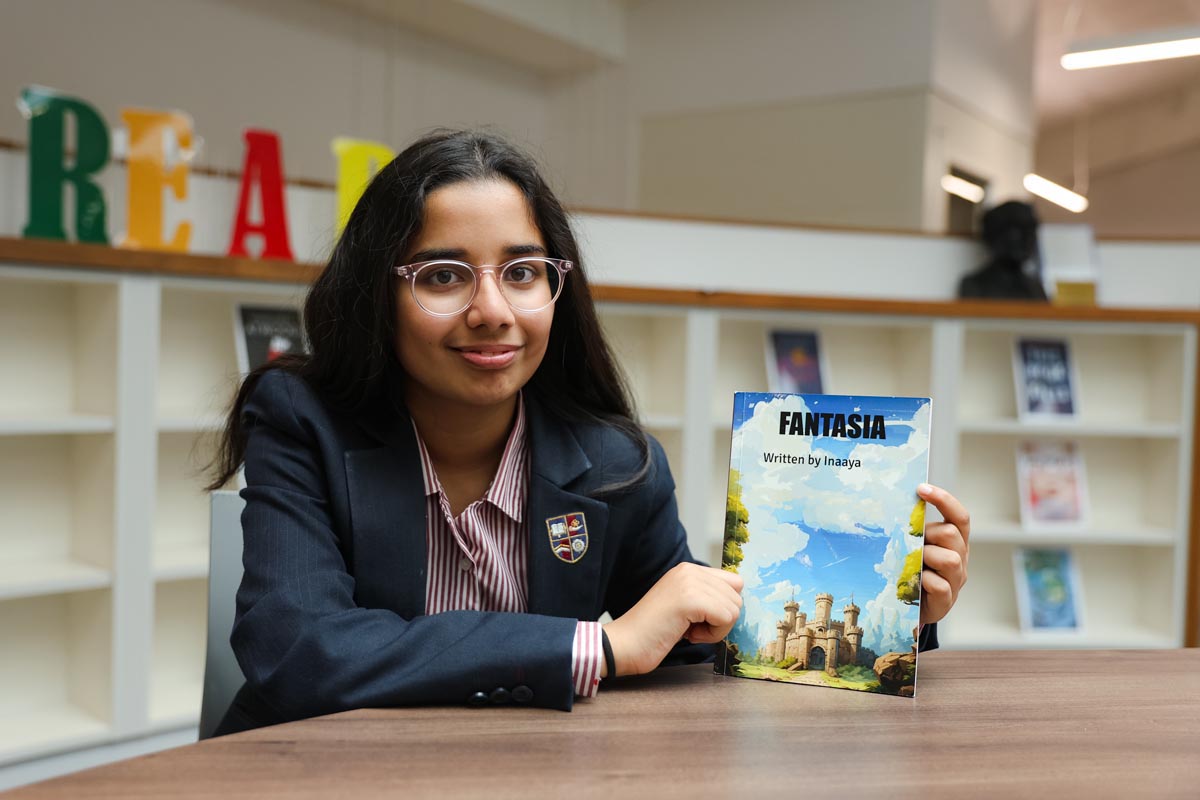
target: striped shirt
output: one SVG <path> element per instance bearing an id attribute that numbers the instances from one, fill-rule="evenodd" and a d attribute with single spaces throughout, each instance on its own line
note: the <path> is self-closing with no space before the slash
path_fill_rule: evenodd
<path id="1" fill-rule="evenodd" d="M 427 506 L 427 563 L 426 614 L 462 609 L 518 613 L 527 612 L 528 598 L 527 558 L 529 541 L 525 520 L 530 464 L 523 399 L 518 395 L 517 414 L 495 476 L 486 493 L 455 517 L 419 432 L 413 422 L 421 460 Z M 603 658 L 600 622 L 578 621 L 572 647 L 573 684 L 577 695 L 588 697 L 596 695 Z"/>

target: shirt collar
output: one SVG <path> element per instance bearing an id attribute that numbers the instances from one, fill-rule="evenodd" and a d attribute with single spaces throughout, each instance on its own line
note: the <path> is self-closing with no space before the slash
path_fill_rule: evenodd
<path id="1" fill-rule="evenodd" d="M 527 439 L 525 405 L 522 394 L 518 392 L 516 418 L 507 440 L 497 471 L 482 499 L 492 504 L 515 522 L 522 522 L 525 510 L 530 461 Z M 417 441 L 422 469 L 425 496 L 445 494 L 422 438 L 414 420 L 412 424 Z"/>

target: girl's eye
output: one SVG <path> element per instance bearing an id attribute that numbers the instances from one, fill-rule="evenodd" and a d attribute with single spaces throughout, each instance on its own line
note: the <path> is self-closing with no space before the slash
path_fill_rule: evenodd
<path id="1" fill-rule="evenodd" d="M 418 284 L 433 289 L 443 289 L 457 287 L 470 280 L 469 276 L 464 274 L 464 270 L 457 268 L 452 265 L 430 267 L 420 274 Z"/>
<path id="2" fill-rule="evenodd" d="M 510 267 L 505 274 L 505 282 L 511 284 L 526 285 L 537 281 L 541 273 L 537 265 L 531 263 L 529 264 L 520 264 Z"/>

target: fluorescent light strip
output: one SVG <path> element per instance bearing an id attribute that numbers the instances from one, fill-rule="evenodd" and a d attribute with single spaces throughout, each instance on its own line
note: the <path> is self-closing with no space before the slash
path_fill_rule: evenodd
<path id="1" fill-rule="evenodd" d="M 1195 56 L 1200 54 L 1200 28 L 1184 28 L 1161 31 L 1144 32 L 1136 35 L 1085 42 L 1072 46 L 1071 51 L 1061 57 L 1061 64 L 1065 69 L 1074 70 Z"/>
<path id="2" fill-rule="evenodd" d="M 1075 213 L 1080 213 L 1086 210 L 1089 204 L 1087 198 L 1060 185 L 1033 173 L 1024 175 L 1023 184 L 1027 191 Z"/>
<path id="3" fill-rule="evenodd" d="M 954 175 L 946 174 L 941 179 L 941 187 L 947 192 L 977 204 L 983 201 L 985 196 L 985 189 L 981 186 Z"/>

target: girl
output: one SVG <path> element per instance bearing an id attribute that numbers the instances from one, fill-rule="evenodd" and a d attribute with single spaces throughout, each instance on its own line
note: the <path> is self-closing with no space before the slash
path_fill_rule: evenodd
<path id="1" fill-rule="evenodd" d="M 674 486 L 662 448 L 636 425 L 626 385 L 603 338 L 567 216 L 529 158 L 490 133 L 439 132 L 413 144 L 377 175 L 366 189 L 304 307 L 311 355 L 273 362 L 247 377 L 230 412 L 213 486 L 222 485 L 245 462 L 244 567 L 231 642 L 246 679 L 217 734 L 354 708 L 425 703 L 518 703 L 569 710 L 576 696 L 593 697 L 601 678 L 706 658 L 739 617 L 742 581 L 737 575 L 698 564 L 689 551 L 674 501 Z M 950 608 L 965 577 L 967 518 L 955 499 L 932 487 L 927 495 L 949 522 L 927 534 L 922 622 L 935 622 Z M 922 633 L 923 646 L 937 643 L 932 625 Z M 613 622 L 595 622 L 607 610 Z"/>

